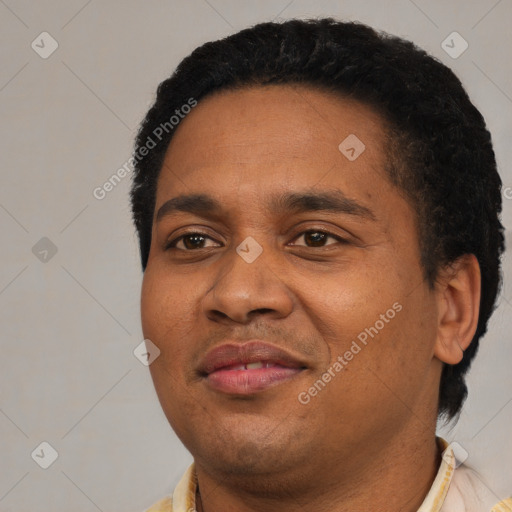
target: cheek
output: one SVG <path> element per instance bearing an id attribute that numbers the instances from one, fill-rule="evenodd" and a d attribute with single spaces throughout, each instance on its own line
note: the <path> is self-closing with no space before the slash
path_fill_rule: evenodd
<path id="1" fill-rule="evenodd" d="M 161 322 L 165 321 L 166 316 L 164 312 L 167 308 L 165 302 L 168 300 L 165 293 L 165 287 L 162 286 L 160 281 L 156 277 L 149 264 L 143 278 L 141 292 L 141 322 L 144 337 L 150 339 L 155 342 L 159 337 L 159 329 L 163 326 Z"/>
<path id="2" fill-rule="evenodd" d="M 316 327 L 326 339 L 338 340 L 341 345 L 345 344 L 348 339 L 353 337 L 366 328 L 374 325 L 381 315 L 391 308 L 395 302 L 400 300 L 400 286 L 394 273 L 393 269 L 380 267 L 376 270 L 370 266 L 361 264 L 354 264 L 322 276 L 316 275 L 304 276 L 301 281 L 295 285 L 295 293 L 302 298 L 303 307 L 309 314 Z"/>
<path id="3" fill-rule="evenodd" d="M 412 282 L 421 281 L 418 273 L 404 270 L 405 266 L 381 258 L 379 262 L 357 265 L 352 272 L 344 269 L 321 278 L 302 279 L 300 294 L 303 298 L 303 305 L 316 329 L 325 341 L 330 354 L 331 365 L 340 355 L 347 363 L 345 376 L 356 381 L 360 372 L 364 372 L 367 367 L 371 368 L 386 380 L 395 378 L 399 370 L 405 380 L 410 380 L 416 371 L 420 372 L 426 369 L 431 358 L 435 333 L 431 299 L 424 285 L 411 287 Z"/>
<path id="4" fill-rule="evenodd" d="M 421 395 L 428 379 L 432 360 L 436 332 L 435 321 L 435 308 L 425 286 L 418 287 L 412 294 L 404 282 L 401 293 L 397 292 L 391 297 L 391 304 L 386 304 L 376 317 L 368 321 L 372 327 L 366 326 L 363 334 L 366 344 L 361 344 L 361 354 L 357 356 L 367 371 L 367 376 L 375 386 L 374 391 L 382 396 L 386 403 L 395 402 L 399 410 L 405 404 L 412 408 L 417 397 Z M 392 309 L 385 309 L 388 305 Z M 379 316 L 384 313 L 384 318 Z"/>
<path id="5" fill-rule="evenodd" d="M 183 369 L 189 366 L 192 355 L 190 350 L 198 334 L 198 326 L 203 324 L 198 323 L 198 305 L 200 300 L 201 286 L 187 275 L 173 275 L 167 270 L 158 269 L 155 264 L 151 269 L 148 264 L 142 284 L 141 297 L 141 321 L 144 338 L 150 339 L 160 350 L 159 365 L 151 364 L 151 371 L 170 372 L 174 378 L 182 374 Z"/>
<path id="6" fill-rule="evenodd" d="M 194 324 L 193 314 L 194 310 L 193 303 L 195 299 L 190 297 L 190 293 L 183 292 L 189 281 L 185 278 L 169 277 L 168 272 L 159 271 L 155 266 L 148 266 L 143 279 L 141 291 L 141 319 L 144 338 L 149 339 L 159 348 L 160 354 L 149 367 L 156 391 L 165 413 L 173 426 L 176 418 L 180 418 L 179 408 L 183 407 L 190 395 L 185 389 L 188 379 L 184 372 L 188 364 L 190 356 L 187 350 L 190 346 L 189 340 Z"/>
<path id="7" fill-rule="evenodd" d="M 155 269 L 148 266 L 144 275 L 141 292 L 141 321 L 144 337 L 152 340 L 165 355 L 172 351 L 177 353 L 182 345 L 177 341 L 184 339 L 193 326 L 193 317 L 196 300 L 194 294 L 183 291 L 193 287 L 190 282 L 170 277 L 164 272 L 159 272 Z"/>

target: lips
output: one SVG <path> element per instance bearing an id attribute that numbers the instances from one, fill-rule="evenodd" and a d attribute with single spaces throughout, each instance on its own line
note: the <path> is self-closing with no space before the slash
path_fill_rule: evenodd
<path id="1" fill-rule="evenodd" d="M 211 388 L 224 393 L 246 395 L 258 392 L 282 383 L 292 378 L 306 368 L 301 359 L 282 349 L 266 342 L 258 340 L 244 343 L 227 343 L 213 349 L 206 354 L 199 367 L 199 372 Z"/>

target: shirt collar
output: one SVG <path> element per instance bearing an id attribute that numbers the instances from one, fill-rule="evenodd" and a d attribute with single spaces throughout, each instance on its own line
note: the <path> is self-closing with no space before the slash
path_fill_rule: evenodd
<path id="1" fill-rule="evenodd" d="M 197 488 L 197 476 L 195 470 L 195 465 L 193 462 L 188 468 L 174 490 L 172 497 L 172 512 L 192 512 L 196 511 L 195 497 Z"/>
<path id="2" fill-rule="evenodd" d="M 417 512 L 439 512 L 446 497 L 456 465 L 455 455 L 452 448 L 445 440 L 440 437 L 436 437 L 437 444 L 442 454 L 442 460 L 436 476 L 429 492 Z"/>

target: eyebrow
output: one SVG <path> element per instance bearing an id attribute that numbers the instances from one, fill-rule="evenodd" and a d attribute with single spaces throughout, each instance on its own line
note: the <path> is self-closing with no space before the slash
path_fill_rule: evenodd
<path id="1" fill-rule="evenodd" d="M 342 213 L 357 216 L 369 220 L 376 221 L 376 217 L 371 209 L 346 196 L 340 191 L 312 193 L 290 193 L 278 194 L 272 197 L 269 203 L 269 210 L 273 213 L 298 213 L 314 211 L 321 211 L 331 213 Z M 218 214 L 223 210 L 221 203 L 212 197 L 204 194 L 191 194 L 189 195 L 180 195 L 165 202 L 158 210 L 155 221 L 157 223 L 165 217 L 178 212 L 185 212 L 202 216 Z"/>

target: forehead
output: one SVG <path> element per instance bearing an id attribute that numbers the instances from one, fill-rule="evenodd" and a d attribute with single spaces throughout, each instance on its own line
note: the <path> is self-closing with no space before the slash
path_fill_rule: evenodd
<path id="1" fill-rule="evenodd" d="M 297 158 L 306 158 L 313 153 L 316 160 L 325 151 L 338 156 L 338 146 L 347 137 L 352 134 L 364 139 L 368 150 L 373 153 L 381 147 L 384 137 L 384 124 L 382 118 L 370 107 L 337 94 L 300 85 L 289 84 L 246 87 L 241 89 L 216 92 L 202 100 L 179 125 L 167 151 L 167 156 L 185 165 L 193 166 L 211 158 L 215 160 L 234 160 L 239 163 L 264 158 L 270 158 L 285 154 Z M 189 147 L 194 147 L 195 151 L 191 152 Z"/>
<path id="2" fill-rule="evenodd" d="M 298 190 L 320 186 L 338 190 L 347 195 L 371 200 L 375 192 L 375 179 L 388 181 L 385 172 L 385 125 L 378 113 L 362 103 L 328 92 L 300 85 L 273 85 L 248 87 L 235 90 L 223 90 L 205 98 L 181 121 L 167 150 L 158 183 L 156 207 L 176 194 L 207 193 L 225 201 L 236 194 L 240 203 L 246 197 L 273 191 Z"/>

